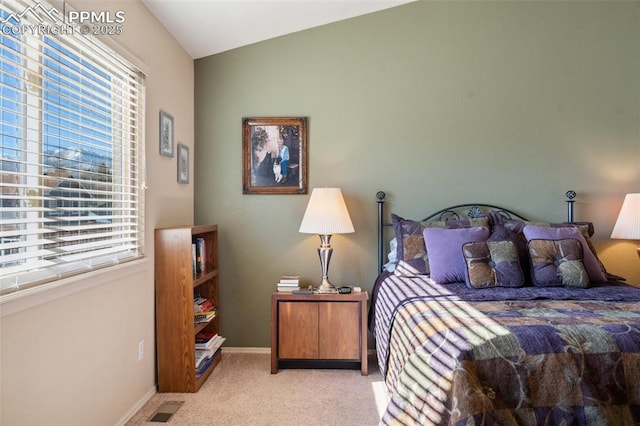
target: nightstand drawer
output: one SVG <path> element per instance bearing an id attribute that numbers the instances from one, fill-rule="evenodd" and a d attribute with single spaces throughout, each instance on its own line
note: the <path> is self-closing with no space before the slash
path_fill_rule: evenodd
<path id="1" fill-rule="evenodd" d="M 278 305 L 278 346 L 277 351 L 280 358 L 297 359 L 318 359 L 318 337 L 319 333 L 318 322 L 318 304 L 313 302 L 281 301 Z"/>
<path id="2" fill-rule="evenodd" d="M 319 320 L 319 334 L 318 338 L 319 344 L 319 358 L 324 359 L 354 359 L 359 360 L 361 352 L 361 339 L 360 339 L 362 332 L 359 319 L 360 311 L 360 302 L 318 302 Z"/>

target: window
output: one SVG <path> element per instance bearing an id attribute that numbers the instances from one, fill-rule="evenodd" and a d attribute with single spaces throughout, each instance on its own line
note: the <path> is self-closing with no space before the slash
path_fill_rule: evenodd
<path id="1" fill-rule="evenodd" d="M 36 3 L 40 9 L 25 0 L 0 1 L 0 203 L 0 296 L 82 273 L 141 257 L 144 238 L 144 193 L 143 189 L 144 159 L 143 123 L 144 111 L 144 83 L 142 74 L 94 37 L 79 34 L 64 23 L 60 15 L 56 21 L 50 17 L 60 13 L 43 2 Z M 46 25 L 56 26 L 64 31 L 48 31 Z"/>

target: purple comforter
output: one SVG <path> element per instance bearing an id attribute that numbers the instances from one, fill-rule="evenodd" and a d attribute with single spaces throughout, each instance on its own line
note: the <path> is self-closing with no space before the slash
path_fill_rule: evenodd
<path id="1" fill-rule="evenodd" d="M 376 339 L 378 362 L 391 398 L 381 423 L 386 424 L 564 424 L 640 424 L 640 289 L 618 283 L 585 289 L 560 287 L 544 288 L 539 287 L 470 289 L 463 284 L 433 285 L 424 279 L 402 278 L 384 273 L 377 282 L 373 292 L 370 314 L 370 328 Z"/>

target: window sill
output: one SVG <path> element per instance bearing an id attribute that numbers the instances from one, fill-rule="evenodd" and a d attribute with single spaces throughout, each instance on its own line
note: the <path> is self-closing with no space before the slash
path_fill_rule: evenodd
<path id="1" fill-rule="evenodd" d="M 42 304 L 102 285 L 107 284 L 111 282 L 143 271 L 149 267 L 150 259 L 146 257 L 139 260 L 128 262 L 53 282 L 49 284 L 6 295 L 0 299 L 0 318 L 26 310 Z"/>

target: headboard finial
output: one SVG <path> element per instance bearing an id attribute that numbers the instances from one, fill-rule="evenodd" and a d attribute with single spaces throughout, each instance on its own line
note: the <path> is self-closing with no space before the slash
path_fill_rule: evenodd
<path id="1" fill-rule="evenodd" d="M 566 203 L 567 201 L 567 222 L 571 223 L 571 222 L 575 221 L 573 219 L 573 204 L 577 195 L 577 193 L 573 190 L 569 190 L 564 194 L 567 198 Z"/>
<path id="2" fill-rule="evenodd" d="M 378 191 L 376 194 L 378 209 L 378 268 L 378 272 L 382 272 L 383 262 L 383 246 L 382 242 L 383 238 L 383 208 L 385 200 L 386 195 L 384 191 Z"/>

